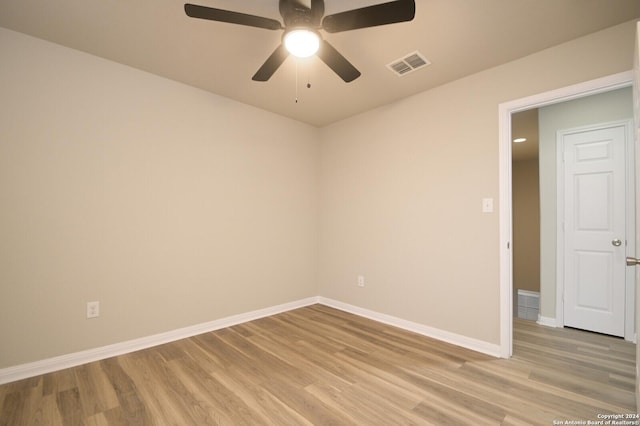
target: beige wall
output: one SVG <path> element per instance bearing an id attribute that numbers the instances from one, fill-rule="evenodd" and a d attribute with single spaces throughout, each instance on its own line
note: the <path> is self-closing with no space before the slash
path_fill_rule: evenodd
<path id="1" fill-rule="evenodd" d="M 539 109 L 540 163 L 541 228 L 541 298 L 540 315 L 549 318 L 556 318 L 556 250 L 557 242 L 556 223 L 557 192 L 556 135 L 557 131 L 588 125 L 633 118 L 633 103 L 631 87 L 605 93 L 545 107 Z"/>
<path id="2" fill-rule="evenodd" d="M 518 289 L 540 292 L 540 206 L 539 183 L 539 173 L 538 158 L 529 160 L 515 161 L 512 165 L 512 216 L 513 252 L 513 274 L 514 298 Z"/>
<path id="3" fill-rule="evenodd" d="M 315 295 L 323 296 L 494 344 L 499 341 L 498 214 L 481 213 L 481 198 L 498 196 L 498 103 L 630 69 L 634 27 L 631 22 L 448 84 L 319 130 L 170 81 L 5 30 L 0 30 L 0 130 L 0 287 L 0 368 L 147 335 Z M 101 300 L 102 314 L 98 320 L 84 319 L 86 301 Z M 356 275 L 365 275 L 366 287 L 356 287 Z"/>
<path id="4" fill-rule="evenodd" d="M 335 124 L 322 129 L 320 223 L 320 294 L 351 304 L 490 343 L 499 344 L 499 219 L 497 213 L 481 213 L 481 199 L 487 197 L 498 198 L 498 104 L 631 69 L 635 25 L 630 22 L 471 76 Z M 355 286 L 358 273 L 366 277 L 366 287 Z"/>
<path id="5" fill-rule="evenodd" d="M 104 60 L 0 28 L 0 321 L 0 368 L 136 338 L 317 295 L 318 129 L 183 85 Z M 85 303 L 100 300 L 101 317 L 85 320 Z"/>

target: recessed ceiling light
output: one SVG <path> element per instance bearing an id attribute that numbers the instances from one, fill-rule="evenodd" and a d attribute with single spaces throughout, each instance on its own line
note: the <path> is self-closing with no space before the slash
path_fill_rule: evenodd
<path id="1" fill-rule="evenodd" d="M 512 141 L 515 143 L 521 143 L 526 141 L 528 139 L 524 138 L 517 138 Z"/>

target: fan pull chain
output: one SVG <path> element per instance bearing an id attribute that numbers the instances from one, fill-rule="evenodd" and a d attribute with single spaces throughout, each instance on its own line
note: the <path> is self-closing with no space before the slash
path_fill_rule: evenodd
<path id="1" fill-rule="evenodd" d="M 296 58 L 295 83 L 295 103 L 298 104 L 299 100 L 299 66 L 300 60 Z M 307 79 L 306 88 L 309 89 L 311 88 L 311 84 L 310 67 L 306 66 L 307 75 Z"/>

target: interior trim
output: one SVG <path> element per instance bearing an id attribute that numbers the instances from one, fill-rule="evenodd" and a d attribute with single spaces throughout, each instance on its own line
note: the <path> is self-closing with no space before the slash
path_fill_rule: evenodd
<path id="1" fill-rule="evenodd" d="M 539 316 L 537 321 L 536 322 L 540 325 L 549 327 L 558 328 L 558 324 L 557 323 L 556 318 L 547 317 Z"/>
<path id="2" fill-rule="evenodd" d="M 318 300 L 321 304 L 396 327 L 409 331 L 462 347 L 496 357 L 500 357 L 500 346 L 498 345 L 431 327 L 389 315 L 384 314 L 327 298 L 319 296 Z"/>
<path id="3" fill-rule="evenodd" d="M 108 358 L 121 355 L 205 333 L 318 303 L 360 316 L 462 347 L 493 356 L 499 357 L 499 345 L 493 344 L 442 330 L 438 329 L 359 307 L 328 298 L 318 296 L 253 311 L 166 332 L 114 344 L 10 367 L 0 370 L 0 385 Z"/>
<path id="4" fill-rule="evenodd" d="M 6 368 L 0 370 L 0 385 L 11 382 L 68 368 L 96 361 L 145 349 L 163 344 L 228 327 L 299 308 L 318 303 L 316 296 L 263 309 L 256 310 L 166 332 L 100 347 Z"/>

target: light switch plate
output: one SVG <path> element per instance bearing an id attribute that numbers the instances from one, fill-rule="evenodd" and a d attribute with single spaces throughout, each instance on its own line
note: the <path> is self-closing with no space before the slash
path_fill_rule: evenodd
<path id="1" fill-rule="evenodd" d="M 87 302 L 87 307 L 86 316 L 89 320 L 89 318 L 94 318 L 99 317 L 100 313 L 100 303 L 99 301 L 95 301 L 93 302 Z"/>

